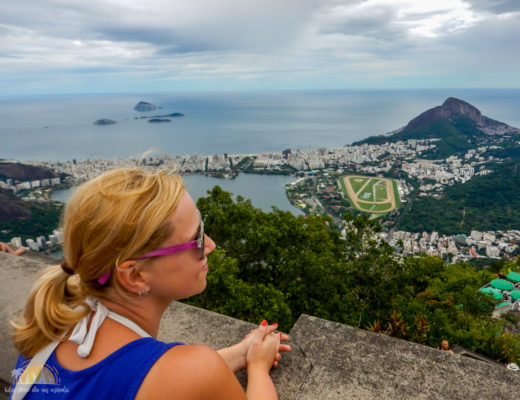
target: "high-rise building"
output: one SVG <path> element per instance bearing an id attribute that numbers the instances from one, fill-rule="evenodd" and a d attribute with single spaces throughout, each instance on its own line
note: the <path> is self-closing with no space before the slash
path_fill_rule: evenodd
<path id="1" fill-rule="evenodd" d="M 39 251 L 40 249 L 39 245 L 32 239 L 28 239 L 26 240 L 27 248 L 28 246 L 30 250 L 35 251 Z"/>

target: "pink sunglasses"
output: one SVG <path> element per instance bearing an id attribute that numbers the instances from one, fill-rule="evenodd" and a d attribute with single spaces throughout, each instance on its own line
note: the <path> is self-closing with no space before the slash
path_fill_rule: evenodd
<path id="1" fill-rule="evenodd" d="M 144 259 L 172 254 L 183 251 L 191 249 L 200 249 L 200 258 L 204 260 L 204 251 L 205 247 L 204 234 L 204 225 L 201 217 L 200 219 L 200 225 L 198 233 L 196 239 L 191 241 L 175 245 L 168 247 L 155 250 L 147 253 L 142 256 L 140 256 L 133 259 L 137 260 Z M 112 271 L 109 271 L 104 274 L 100 276 L 97 280 L 99 284 L 103 285 L 107 282 L 111 275 Z"/>

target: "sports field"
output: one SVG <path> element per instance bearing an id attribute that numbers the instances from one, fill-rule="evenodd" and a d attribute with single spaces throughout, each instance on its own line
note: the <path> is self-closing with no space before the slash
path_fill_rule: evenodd
<path id="1" fill-rule="evenodd" d="M 362 176 L 344 176 L 340 178 L 341 187 L 344 193 L 347 198 L 354 207 L 360 211 L 371 213 L 375 217 L 392 211 L 400 206 L 400 201 L 398 195 L 396 182 L 392 179 L 386 178 Z"/>

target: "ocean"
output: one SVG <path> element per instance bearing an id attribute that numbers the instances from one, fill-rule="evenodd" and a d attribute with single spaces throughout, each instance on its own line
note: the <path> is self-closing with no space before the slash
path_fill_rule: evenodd
<path id="1" fill-rule="evenodd" d="M 456 97 L 472 104 L 489 117 L 520 128 L 520 89 L 437 89 L 433 90 L 364 90 L 257 92 L 168 93 L 100 95 L 72 95 L 0 97 L 0 158 L 19 160 L 63 160 L 97 158 L 138 157 L 146 151 L 176 155 L 197 153 L 202 155 L 221 154 L 280 152 L 285 149 L 331 148 L 344 146 L 372 135 L 387 133 L 405 125 L 413 118 L 429 108 L 442 104 L 447 97 Z M 234 193 L 252 199 L 254 205 L 268 211 L 274 205 L 283 210 L 300 211 L 290 205 L 285 195 L 284 185 L 291 178 L 272 176 L 242 177 L 229 181 L 201 176 L 188 176 L 186 180 L 194 197 L 198 198 L 217 184 Z M 172 119 L 170 123 L 153 124 L 134 117 L 169 114 L 173 112 L 184 113 L 184 117 Z M 163 108 L 148 112 L 137 112 L 132 108 L 140 101 L 147 101 Z M 116 120 L 117 124 L 100 126 L 92 124 L 101 117 Z"/>
<path id="2" fill-rule="evenodd" d="M 37 96 L 0 97 L 0 157 L 19 160 L 62 160 L 95 158 L 138 157 L 149 149 L 174 155 L 198 153 L 202 155 L 244 153 L 279 152 L 285 149 L 306 149 L 310 146 L 331 148 L 347 145 L 372 135 L 383 134 L 405 125 L 410 120 L 429 108 L 439 105 L 449 96 L 457 97 L 474 105 L 485 115 L 520 128 L 520 89 L 439 89 L 435 90 L 364 90 L 261 92 L 168 93 L 154 94 Z M 184 113 L 184 117 L 172 119 L 171 123 L 151 124 L 135 116 L 168 114 L 172 112 Z M 163 108 L 150 112 L 137 112 L 132 109 L 141 99 Z M 102 117 L 118 121 L 115 125 L 96 126 L 94 122 Z"/>

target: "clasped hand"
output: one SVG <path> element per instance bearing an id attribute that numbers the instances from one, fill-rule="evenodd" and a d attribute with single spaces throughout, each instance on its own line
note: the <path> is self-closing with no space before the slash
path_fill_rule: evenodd
<path id="1" fill-rule="evenodd" d="M 277 367 L 281 357 L 281 352 L 286 352 L 291 351 L 291 346 L 286 344 L 282 344 L 281 341 L 289 341 L 289 336 L 282 333 L 275 333 L 278 326 L 277 324 L 268 325 L 265 319 L 258 328 L 250 331 L 243 340 L 235 345 L 219 350 L 218 353 L 224 358 L 231 370 L 235 372 L 251 365 L 262 365 L 268 369 L 271 367 Z"/>

